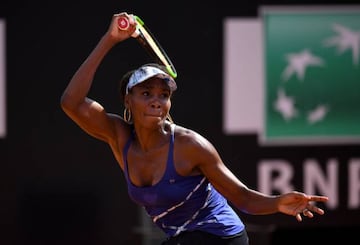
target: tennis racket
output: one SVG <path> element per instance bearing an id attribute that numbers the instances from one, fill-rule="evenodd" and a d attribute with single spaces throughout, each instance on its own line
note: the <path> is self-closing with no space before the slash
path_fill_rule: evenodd
<path id="1" fill-rule="evenodd" d="M 165 66 L 168 72 L 173 78 L 177 78 L 177 73 L 175 68 L 172 62 L 167 54 L 155 37 L 141 19 L 137 15 L 132 15 L 132 16 L 136 22 L 136 30 L 132 35 L 148 53 L 156 62 Z M 126 30 L 129 26 L 129 20 L 125 17 L 122 16 L 118 18 L 118 27 L 122 30 Z"/>

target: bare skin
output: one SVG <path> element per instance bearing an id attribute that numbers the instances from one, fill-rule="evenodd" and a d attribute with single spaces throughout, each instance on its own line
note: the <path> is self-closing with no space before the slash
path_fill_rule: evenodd
<path id="1" fill-rule="evenodd" d="M 205 138 L 192 130 L 176 125 L 175 129 L 174 160 L 176 170 L 180 175 L 189 176 L 202 174 L 206 176 L 213 186 L 241 211 L 246 213 L 260 215 L 277 213 L 278 212 L 296 217 L 297 221 L 302 221 L 302 215 L 312 219 L 315 213 L 321 215 L 325 212 L 313 203 L 318 202 L 326 202 L 329 198 L 325 196 L 309 195 L 295 191 L 280 195 L 267 195 L 249 188 L 236 177 L 225 165 L 214 146 Z M 106 54 L 117 44 L 129 38 L 135 29 L 135 24 L 132 18 L 126 13 L 121 13 L 113 16 L 110 26 L 97 45 L 75 73 L 66 88 L 61 98 L 61 106 L 65 113 L 81 128 L 90 135 L 108 144 L 111 148 L 115 158 L 123 170 L 124 166 L 122 151 L 131 134 L 132 127 L 121 116 L 107 112 L 101 104 L 87 96 L 92 85 L 94 75 Z M 124 104 L 126 108 L 130 109 L 136 136 L 128 152 L 129 172 L 130 178 L 134 185 L 141 186 L 150 186 L 159 182 L 165 171 L 165 167 L 170 138 L 170 124 L 166 119 L 171 107 L 171 92 L 167 84 L 162 80 L 155 77 L 133 87 L 130 93 L 125 96 Z M 117 25 L 117 20 L 121 15 L 129 18 L 130 26 L 128 30 L 120 30 Z"/>

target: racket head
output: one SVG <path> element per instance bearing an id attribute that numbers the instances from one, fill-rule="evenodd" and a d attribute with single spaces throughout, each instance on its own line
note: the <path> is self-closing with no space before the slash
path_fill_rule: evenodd
<path id="1" fill-rule="evenodd" d="M 165 51 L 158 41 L 147 26 L 143 23 L 145 22 L 141 20 L 141 18 L 135 15 L 134 14 L 134 18 L 137 24 L 137 28 L 138 36 L 137 34 L 136 38 L 138 41 L 145 49 L 154 60 L 158 63 L 165 66 L 168 72 L 171 76 L 171 77 L 176 78 L 177 76 L 177 72 L 170 58 Z"/>

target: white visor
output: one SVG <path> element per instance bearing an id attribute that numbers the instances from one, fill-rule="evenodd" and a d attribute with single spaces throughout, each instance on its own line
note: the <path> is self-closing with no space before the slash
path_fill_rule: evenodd
<path id="1" fill-rule="evenodd" d="M 128 94 L 131 88 L 153 77 L 157 76 L 167 82 L 168 85 L 171 91 L 175 91 L 177 89 L 177 85 L 173 78 L 168 74 L 162 70 L 156 67 L 152 66 L 146 66 L 146 65 L 141 67 L 134 71 L 132 75 L 130 76 L 129 81 L 126 88 L 126 94 Z"/>

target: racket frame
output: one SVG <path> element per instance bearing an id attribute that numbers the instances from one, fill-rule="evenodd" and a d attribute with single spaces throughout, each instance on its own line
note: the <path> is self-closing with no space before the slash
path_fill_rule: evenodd
<path id="1" fill-rule="evenodd" d="M 137 40 L 140 44 L 156 62 L 165 66 L 168 72 L 172 78 L 176 78 L 177 74 L 176 70 L 172 62 L 167 54 L 158 41 L 145 24 L 143 20 L 138 16 L 132 15 L 136 23 L 136 29 L 131 36 Z M 118 24 L 120 29 L 125 30 L 129 27 L 129 20 L 124 17 L 118 19 Z"/>

